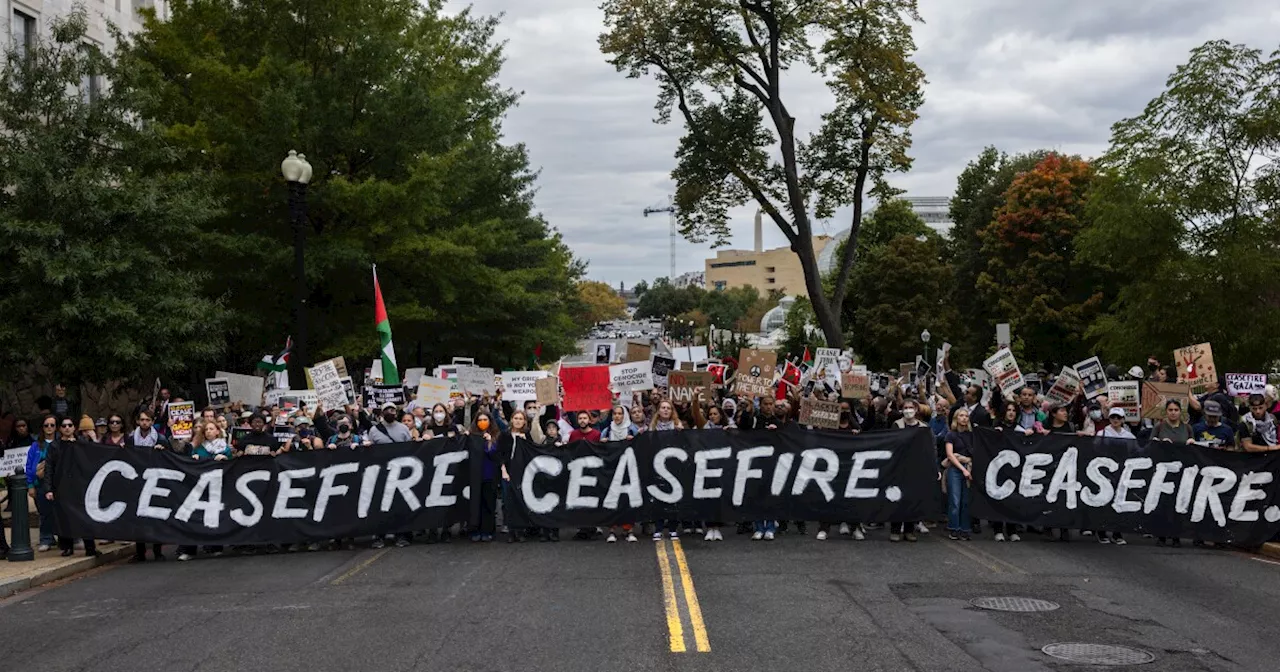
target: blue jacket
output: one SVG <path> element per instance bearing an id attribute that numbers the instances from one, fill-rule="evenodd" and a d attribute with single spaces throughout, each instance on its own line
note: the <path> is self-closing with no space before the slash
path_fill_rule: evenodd
<path id="1" fill-rule="evenodd" d="M 26 459 L 25 472 L 27 484 L 29 488 L 35 488 L 38 484 L 36 474 L 38 464 L 42 458 L 47 458 L 47 452 L 41 450 L 40 443 L 40 439 L 36 438 L 33 442 L 28 451 Z M 42 452 L 46 453 L 42 456 Z"/>

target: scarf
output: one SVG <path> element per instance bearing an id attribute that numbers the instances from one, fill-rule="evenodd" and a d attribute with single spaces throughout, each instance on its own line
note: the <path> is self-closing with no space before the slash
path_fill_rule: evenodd
<path id="1" fill-rule="evenodd" d="M 137 447 L 153 447 L 157 444 L 158 436 L 158 432 L 153 429 L 145 436 L 141 434 L 141 428 L 135 428 L 131 436 L 133 444 Z"/>
<path id="2" fill-rule="evenodd" d="M 624 420 L 624 422 L 620 424 L 616 423 L 611 423 L 606 441 L 622 441 L 627 440 L 630 426 L 628 421 Z"/>
<path id="3" fill-rule="evenodd" d="M 654 431 L 668 431 L 676 429 L 674 420 L 670 420 L 664 421 L 659 419 L 654 426 Z"/>

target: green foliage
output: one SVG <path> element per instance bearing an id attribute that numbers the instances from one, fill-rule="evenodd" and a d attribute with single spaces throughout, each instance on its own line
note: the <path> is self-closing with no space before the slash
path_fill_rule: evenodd
<path id="1" fill-rule="evenodd" d="M 801 357 L 806 347 L 812 352 L 815 348 L 823 346 L 824 341 L 820 332 L 817 328 L 816 317 L 813 310 L 812 304 L 805 296 L 798 297 L 787 312 L 784 324 L 784 338 L 779 345 L 779 351 L 786 357 Z"/>
<path id="2" fill-rule="evenodd" d="M 658 123 L 668 123 L 674 115 L 686 129 L 677 151 L 675 206 L 683 235 L 692 241 L 727 242 L 729 209 L 755 202 L 787 238 L 800 259 L 819 324 L 828 342 L 836 345 L 843 341 L 839 314 L 854 262 L 865 191 L 889 195 L 885 175 L 909 169 L 910 128 L 922 103 L 923 72 L 913 63 L 912 23 L 920 20 L 916 0 L 868 0 L 856 3 L 827 0 L 689 0 L 681 3 L 646 0 L 605 0 L 605 29 L 599 44 L 612 64 L 629 77 L 652 76 L 658 83 Z M 817 131 L 806 138 L 797 136 L 794 115 L 783 96 L 783 74 L 804 69 L 820 74 L 836 99 Z M 830 291 L 823 288 L 814 247 L 810 213 L 827 218 L 840 207 L 852 205 L 851 248 L 840 258 Z"/>
<path id="3" fill-rule="evenodd" d="M 168 21 L 151 20 L 119 53 L 127 84 L 152 93 L 143 115 L 160 123 L 173 146 L 199 152 L 195 164 L 213 174 L 210 186 L 227 200 L 229 211 L 206 228 L 200 243 L 211 253 L 192 261 L 210 277 L 205 294 L 228 297 L 235 318 L 228 366 L 246 367 L 265 352 L 273 352 L 290 325 L 292 238 L 279 162 L 290 148 L 305 152 L 315 169 L 310 187 L 306 268 L 312 344 L 304 359 L 316 360 L 328 355 L 373 356 L 379 345 L 372 328 L 371 264 L 376 262 L 402 364 L 429 363 L 463 353 L 497 365 L 522 362 L 539 342 L 547 360 L 574 349 L 580 326 L 571 317 L 582 309 L 574 285 L 584 271 L 554 231 L 531 209 L 534 177 L 523 146 L 501 144 L 501 119 L 516 103 L 516 94 L 496 84 L 503 56 L 492 35 L 497 21 L 464 12 L 445 14 L 442 1 L 388 0 L 258 0 L 246 4 L 217 0 L 175 0 Z"/>
<path id="4" fill-rule="evenodd" d="M 677 289 L 667 278 L 658 278 L 639 300 L 636 313 L 636 319 L 672 317 L 694 310 L 700 305 L 706 292 L 701 287 L 691 286 Z"/>
<path id="5" fill-rule="evenodd" d="M 1105 288 L 1090 267 L 1076 262 L 1076 238 L 1087 223 L 1085 208 L 1094 173 L 1091 166 L 1081 158 L 1049 154 L 1034 169 L 1016 176 L 992 222 L 979 233 L 987 263 L 977 280 L 978 294 L 1008 320 L 1023 348 L 1015 352 L 1026 365 L 1073 363 L 1088 356 L 1093 351 L 1084 340 L 1085 331 L 1102 309 Z"/>
<path id="6" fill-rule="evenodd" d="M 646 280 L 641 280 L 634 285 L 632 291 L 637 298 L 641 298 L 649 290 L 649 285 Z"/>
<path id="7" fill-rule="evenodd" d="M 1280 292 L 1273 281 L 1280 273 L 1280 169 L 1274 150 L 1280 143 L 1280 53 L 1267 58 L 1258 50 L 1213 40 L 1192 51 L 1189 61 L 1176 69 L 1163 92 L 1141 114 L 1113 126 L 1111 147 L 1099 162 L 1102 178 L 1090 201 L 1091 226 L 1081 234 L 1080 258 L 1125 281 L 1109 310 L 1088 332 L 1109 360 L 1139 362 L 1150 354 L 1166 361 L 1173 349 L 1190 343 L 1212 342 L 1220 370 L 1263 371 L 1276 363 L 1275 335 L 1280 329 Z"/>
<path id="8" fill-rule="evenodd" d="M 217 251 L 201 244 L 198 232 L 219 214 L 220 201 L 208 189 L 209 176 L 191 167 L 189 151 L 169 145 L 153 125 L 137 122 L 137 112 L 146 101 L 143 93 L 124 86 L 102 87 L 95 98 L 81 87 L 83 77 L 121 81 L 118 65 L 88 44 L 86 11 L 78 6 L 71 14 L 51 20 L 51 39 L 41 39 L 24 57 L 12 51 L 5 55 L 0 81 L 0 201 L 0 315 L 0 376 L 36 362 L 49 368 L 53 379 L 73 384 L 163 375 L 214 360 L 224 350 L 227 313 L 222 303 L 199 291 L 208 275 L 199 269 L 218 259 Z"/>
<path id="9" fill-rule="evenodd" d="M 926 329 L 931 332 L 935 346 L 952 339 L 962 322 L 953 300 L 954 277 L 950 267 L 943 258 L 943 241 L 934 234 L 921 241 L 917 235 L 900 234 L 883 244 L 870 247 L 855 273 L 851 295 L 857 298 L 851 344 L 860 361 L 877 370 L 895 370 L 900 362 L 912 361 L 922 350 L 919 334 Z"/>
<path id="10" fill-rule="evenodd" d="M 755 288 L 747 286 L 741 286 L 718 291 L 706 292 L 701 302 L 700 308 L 707 316 L 710 322 L 721 329 L 731 329 L 744 317 L 750 309 L 762 300 L 759 293 Z"/>

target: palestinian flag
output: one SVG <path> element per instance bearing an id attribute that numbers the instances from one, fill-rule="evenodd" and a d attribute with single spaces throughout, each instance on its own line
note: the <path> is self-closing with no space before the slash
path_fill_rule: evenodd
<path id="1" fill-rule="evenodd" d="M 283 351 L 273 358 L 271 355 L 264 355 L 261 361 L 257 363 L 256 368 L 277 373 L 286 371 L 292 348 L 292 342 L 291 337 L 287 337 L 286 345 Z"/>
<path id="2" fill-rule="evenodd" d="M 383 385 L 397 385 L 401 383 L 395 357 L 391 330 L 383 298 L 376 274 L 376 265 L 373 266 L 373 274 L 375 293 L 375 327 L 380 339 L 383 381 Z"/>
<path id="3" fill-rule="evenodd" d="M 781 380 L 791 384 L 793 386 L 798 386 L 801 382 L 801 370 L 795 364 L 788 360 L 781 377 Z"/>
<path id="4" fill-rule="evenodd" d="M 528 365 L 527 370 L 534 371 L 538 370 L 538 361 L 542 355 L 542 344 L 540 341 L 533 350 L 533 354 L 530 359 Z"/>
<path id="5" fill-rule="evenodd" d="M 806 345 L 803 355 L 802 360 L 802 364 L 806 366 L 810 366 L 813 362 L 813 358 L 808 347 Z"/>

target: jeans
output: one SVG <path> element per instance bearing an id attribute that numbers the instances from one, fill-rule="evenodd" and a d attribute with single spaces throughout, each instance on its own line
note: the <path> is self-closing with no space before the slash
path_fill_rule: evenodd
<path id="1" fill-rule="evenodd" d="M 55 533 L 56 527 L 54 517 L 54 508 L 53 503 L 47 500 L 45 495 L 49 491 L 37 485 L 36 492 L 36 507 L 39 518 L 39 544 L 51 547 L 55 545 Z"/>
<path id="2" fill-rule="evenodd" d="M 968 533 L 971 531 L 969 510 L 970 494 L 969 485 L 961 471 L 953 466 L 947 469 L 948 519 L 948 528 L 954 532 Z"/>
<path id="3" fill-rule="evenodd" d="M 754 531 L 762 533 L 776 533 L 777 527 L 777 521 L 773 520 L 768 520 L 766 521 L 755 521 L 753 524 Z"/>

